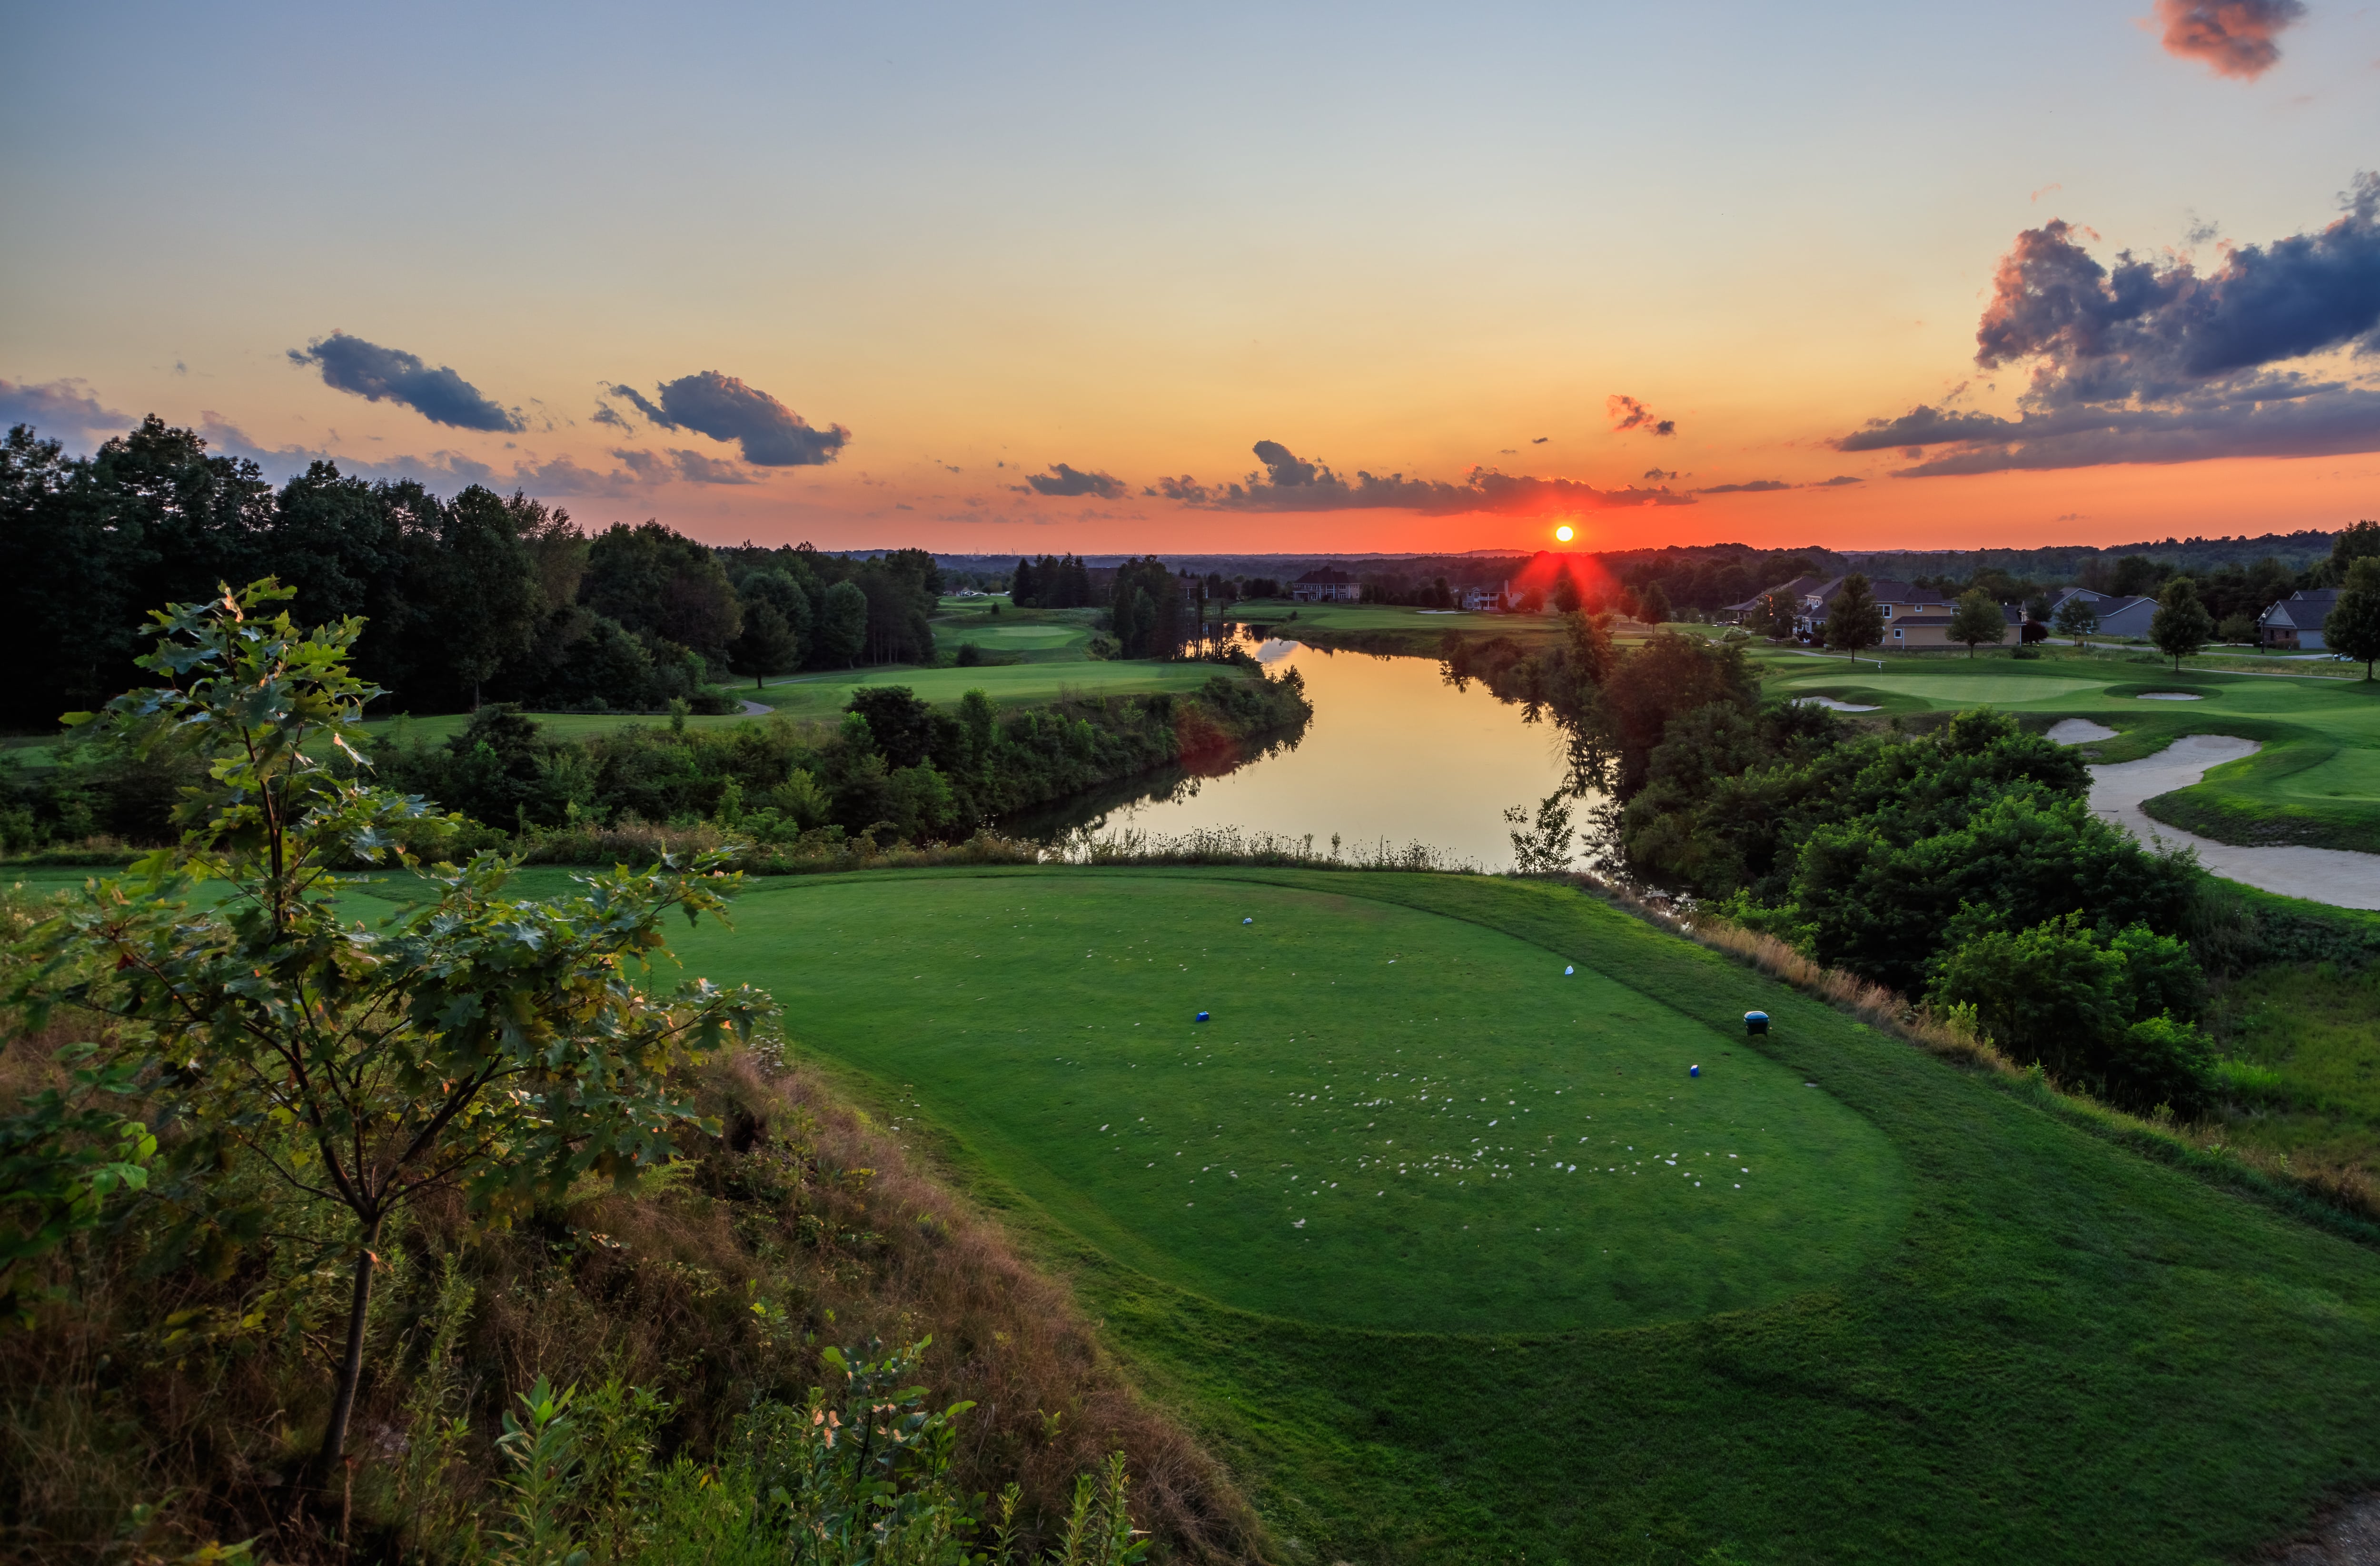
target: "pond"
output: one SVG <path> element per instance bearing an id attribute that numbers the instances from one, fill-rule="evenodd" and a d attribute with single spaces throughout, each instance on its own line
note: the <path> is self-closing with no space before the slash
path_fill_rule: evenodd
<path id="1" fill-rule="evenodd" d="M 1436 659 L 1378 657 L 1274 639 L 1252 646 L 1260 662 L 1275 674 L 1294 667 L 1303 678 L 1316 715 L 1300 737 L 1248 758 L 1221 774 L 1203 777 L 1178 771 L 1009 823 L 1023 835 L 1054 838 L 1080 829 L 1103 839 L 1133 832 L 1151 841 L 1222 831 L 1302 841 L 1311 836 L 1314 853 L 1328 853 L 1334 834 L 1350 856 L 1426 844 L 1450 862 L 1492 870 L 1509 868 L 1513 855 L 1502 812 L 1513 805 L 1531 807 L 1561 785 L 1566 771 L 1561 732 L 1552 722 L 1526 722 L 1521 707 L 1501 702 L 1476 682 L 1461 691 L 1446 682 Z"/>

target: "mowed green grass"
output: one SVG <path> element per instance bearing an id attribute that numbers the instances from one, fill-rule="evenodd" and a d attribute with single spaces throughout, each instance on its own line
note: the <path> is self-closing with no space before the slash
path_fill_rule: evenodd
<path id="1" fill-rule="evenodd" d="M 1503 933 L 1375 901 L 1304 889 L 1088 872 L 1031 879 L 810 879 L 759 884 L 738 903 L 735 935 L 689 938 L 683 955 L 770 988 L 789 1012 L 797 1046 L 901 1086 L 996 1177 L 1106 1251 L 1155 1277 L 1243 1310 L 1339 1325 L 1439 1332 L 1619 1327 L 1755 1306 L 1840 1280 L 1893 1241 L 1906 1210 L 1897 1158 L 1876 1130 L 1792 1073 L 1645 995 Z"/>
<path id="2" fill-rule="evenodd" d="M 1100 697 L 1196 691 L 1221 671 L 1213 663 L 1084 661 L 966 668 L 929 669 L 891 666 L 799 676 L 737 693 L 793 718 L 831 719 L 843 712 L 856 689 L 896 685 L 910 688 L 919 699 L 937 704 L 954 704 L 969 690 L 983 689 L 998 706 L 1046 703 L 1069 693 Z"/>
<path id="3" fill-rule="evenodd" d="M 1746 1561 L 2210 1561 L 2238 1559 L 2380 1475 L 2380 1256 L 2119 1147 L 1732 964 L 1556 886 L 1475 878 L 1210 869 L 1057 869 L 866 877 L 756 887 L 740 901 L 737 928 L 681 941 L 689 972 L 772 984 L 801 1049 L 898 1114 L 924 1116 L 959 1174 L 1079 1287 L 1143 1380 L 1231 1463 L 1300 1560 L 1696 1561 L 1717 1545 Z M 1833 1195 L 1856 1232 L 1818 1269 L 1767 1244 L 1667 1166 L 1674 1153 L 1745 1151 L 1732 1120 L 1795 1127 L 1789 1143 L 1743 1161 L 1807 1195 Z M 1593 1268 L 1548 1261 L 1571 1226 L 1671 1250 L 1670 1287 L 1708 1289 L 1706 1315 L 1598 1293 Z M 1662 1160 L 1642 1175 L 1550 1173 L 1550 1143 L 1594 1134 L 1570 1113 L 1649 1119 Z M 1466 1170 L 1491 1138 L 1512 1178 L 1444 1190 L 1449 1173 L 1378 1196 L 1391 1116 L 1402 1146 Z M 1585 1107 L 1603 1060 L 1653 1073 L 1643 1100 Z M 1757 1006 L 1778 1030 L 1756 1052 L 1739 1038 L 1737 1017 Z M 1682 1055 L 1736 1097 L 1688 1098 Z M 1416 1086 L 1397 1075 L 1411 1053 L 1434 1054 Z M 1733 1278 L 1731 1304 L 1694 1275 Z"/>
<path id="4" fill-rule="evenodd" d="M 2119 761 L 2147 756 L 2186 734 L 2231 734 L 2262 742 L 2260 754 L 2212 770 L 2199 783 L 2150 801 L 2148 811 L 2161 820 L 2227 843 L 2300 843 L 2380 852 L 2380 684 L 2215 672 L 2186 667 L 2179 675 L 2131 660 L 2057 649 L 2045 658 L 1900 656 L 1859 664 L 1765 649 L 1755 654 L 1774 689 L 1786 696 L 1824 696 L 1877 707 L 1882 716 L 1986 706 L 2046 717 L 2085 717 L 2121 731 L 2119 738 L 2092 745 L 2094 759 Z M 2155 700 L 2155 693 L 2184 693 L 2198 700 Z"/>
<path id="5" fill-rule="evenodd" d="M 738 900 L 737 929 L 674 935 L 688 973 L 775 985 L 798 1049 L 929 1144 L 1044 1261 L 1065 1271 L 1148 1393 L 1191 1423 L 1247 1487 L 1292 1560 L 1702 1562 L 1715 1547 L 1743 1562 L 2238 1561 L 2380 1480 L 2380 1253 L 2103 1140 L 2011 1091 L 1938 1062 L 1757 974 L 1560 886 L 1496 879 L 1216 868 L 1015 869 L 757 882 Z M 1427 1150 L 1471 1159 L 1455 1115 L 1527 1110 L 1528 1135 L 1501 1139 L 1513 1179 L 1409 1196 L 1408 1219 L 1538 1208 L 1689 1249 L 1702 1237 L 1739 1247 L 1716 1271 L 1779 1265 L 1772 1252 L 1667 1191 L 1668 1159 L 1737 1109 L 1771 1126 L 1807 1099 L 1794 1138 L 1752 1168 L 1865 1211 L 1857 1238 L 1817 1276 L 1699 1315 L 1561 1326 L 1498 1273 L 1539 1267 L 1536 1227 L 1427 1279 L 1342 1171 L 1381 1116 L 1373 1039 L 1447 1056 L 1397 1112 Z M 1649 1062 L 1655 1086 L 1636 1111 L 1672 1134 L 1658 1170 L 1603 1183 L 1527 1169 L 1570 1050 Z M 1295 1208 L 1319 1249 L 1282 1244 L 1288 1182 L 1249 1197 L 1243 1255 L 1219 1260 L 1186 1215 L 1190 1138 L 1224 1096 L 1267 1130 L 1245 1145 L 1359 1194 Z M 1330 1292 L 1386 1293 L 1415 1326 L 1370 1328 Z M 1659 1086 L 1695 1047 L 1718 1099 Z M 1261 1275 L 1303 1266 L 1308 1287 L 1278 1309 Z M 1375 965 L 1310 999 L 1311 963 Z M 1330 1256 L 1325 1223 L 1378 1227 L 1370 1244 Z M 1087 1137 L 1125 1100 L 1139 1140 Z M 1757 1006 L 1777 1028 L 1756 1050 L 1739 1037 L 1737 1017 Z M 358 911 L 410 895 L 403 877 L 358 893 Z M 560 891 L 568 872 L 534 869 L 523 892 Z M 1472 1294 L 1522 1300 L 1484 1325 Z M 1189 1005 L 1215 1014 L 1203 1034 L 1179 1025 Z M 1523 1020 L 1536 1016 L 1556 1035 L 1531 1047 Z"/>

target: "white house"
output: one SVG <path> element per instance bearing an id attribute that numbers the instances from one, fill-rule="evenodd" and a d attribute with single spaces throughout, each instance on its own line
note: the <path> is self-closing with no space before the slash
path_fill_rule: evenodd
<path id="1" fill-rule="evenodd" d="M 2260 642 L 2263 647 L 2307 650 L 2328 650 L 2322 627 L 2336 603 L 2338 589 L 2300 590 L 2266 608 L 2259 622 Z"/>

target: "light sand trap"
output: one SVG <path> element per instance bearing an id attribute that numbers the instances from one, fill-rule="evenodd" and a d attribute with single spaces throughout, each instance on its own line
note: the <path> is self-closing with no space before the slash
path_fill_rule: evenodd
<path id="1" fill-rule="evenodd" d="M 2055 743 L 2068 746 L 2099 741 L 2116 737 L 2118 731 L 2089 720 L 2070 718 L 2058 722 L 2046 731 L 2047 737 Z"/>
<path id="2" fill-rule="evenodd" d="M 2228 736 L 2201 734 L 2182 737 L 2155 756 L 2131 762 L 2093 766 L 2090 805 L 2094 813 L 2126 829 L 2142 842 L 2197 849 L 2202 863 L 2213 873 L 2266 891 L 2350 908 L 2380 909 L 2380 855 L 2298 845 L 2242 846 L 2216 842 L 2155 821 L 2140 808 L 2145 799 L 2195 783 L 2214 766 L 2252 755 L 2262 747 L 2257 742 Z"/>
<path id="3" fill-rule="evenodd" d="M 2191 693 L 2167 692 L 2152 692 L 2140 694 L 2136 699 L 2185 701 L 2204 699 L 2201 695 Z"/>
<path id="4" fill-rule="evenodd" d="M 1815 696 L 1807 696 L 1795 698 L 1798 703 L 1815 705 L 1832 710 L 1846 712 L 1868 712 L 1880 710 L 1877 706 L 1848 703 L 1832 698 Z"/>

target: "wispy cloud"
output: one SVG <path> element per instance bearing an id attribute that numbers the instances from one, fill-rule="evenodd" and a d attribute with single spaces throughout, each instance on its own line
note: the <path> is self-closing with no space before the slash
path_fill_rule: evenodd
<path id="1" fill-rule="evenodd" d="M 1607 410 L 1615 433 L 1641 430 L 1657 436 L 1670 436 L 1676 432 L 1675 419 L 1658 418 L 1641 400 L 1630 395 L 1615 394 L 1607 398 Z"/>
<path id="2" fill-rule="evenodd" d="M 708 370 L 661 384 L 657 403 L 626 384 L 613 384 L 608 391 L 632 404 L 650 421 L 667 430 L 688 430 L 739 447 L 745 461 L 758 467 L 820 466 L 832 462 L 852 436 L 840 424 L 819 430 L 771 395 L 718 371 Z"/>
<path id="3" fill-rule="evenodd" d="M 267 449 L 250 439 L 244 431 L 212 411 L 203 413 L 196 431 L 210 445 L 223 454 L 255 461 L 268 478 L 277 480 L 300 473 L 318 461 L 335 463 L 343 474 L 371 479 L 417 480 L 431 485 L 496 484 L 497 473 L 493 467 L 462 453 L 441 449 L 420 455 L 407 454 L 387 458 L 362 458 L 295 443 Z"/>
<path id="4" fill-rule="evenodd" d="M 1162 479 L 1146 492 L 1205 509 L 1269 512 L 1319 512 L 1365 509 L 1402 510 L 1434 515 L 1477 513 L 1523 516 L 1638 506 L 1692 504 L 1693 497 L 1662 488 L 1606 490 L 1574 480 L 1507 474 L 1482 467 L 1472 469 L 1460 483 L 1358 471 L 1351 481 L 1321 463 L 1300 458 L 1278 442 L 1259 440 L 1252 450 L 1264 467 L 1236 483 L 1205 485 L 1187 476 Z"/>
<path id="5" fill-rule="evenodd" d="M 516 432 L 528 427 L 518 410 L 507 410 L 481 394 L 450 367 L 431 368 L 418 356 L 335 331 L 303 348 L 288 350 L 288 358 L 298 366 L 318 369 L 326 385 L 376 402 L 388 400 L 413 409 L 434 423 L 478 431 Z"/>
<path id="6" fill-rule="evenodd" d="M 27 384 L 0 379 L 0 429 L 29 424 L 44 437 L 60 439 L 63 443 L 74 446 L 93 443 L 124 431 L 139 421 L 135 417 L 105 407 L 80 378 L 69 378 L 41 384 Z"/>
<path id="7" fill-rule="evenodd" d="M 1903 477 L 2136 462 L 2168 463 L 2241 455 L 2300 456 L 2380 450 L 2380 393 L 2360 367 L 2380 351 L 2380 175 L 2360 174 L 2342 200 L 2344 214 L 2319 232 L 2228 249 L 2219 269 L 2201 274 L 2188 259 L 2159 261 L 2120 252 L 2110 268 L 2087 253 L 2077 228 L 2060 220 L 2022 233 L 2000 265 L 1978 329 L 1976 363 L 1986 369 L 2032 366 L 2016 418 L 1922 405 L 1836 440 L 1839 451 L 1900 449 L 1922 460 Z M 2352 358 L 2322 372 L 2293 362 L 2348 350 Z"/>
<path id="8" fill-rule="evenodd" d="M 2278 34 L 2307 14 L 2301 0 L 2157 0 L 2156 14 L 2165 26 L 2162 42 L 2166 51 L 2179 57 L 2201 60 L 2217 74 L 2246 79 L 2257 78 L 2279 61 Z"/>

